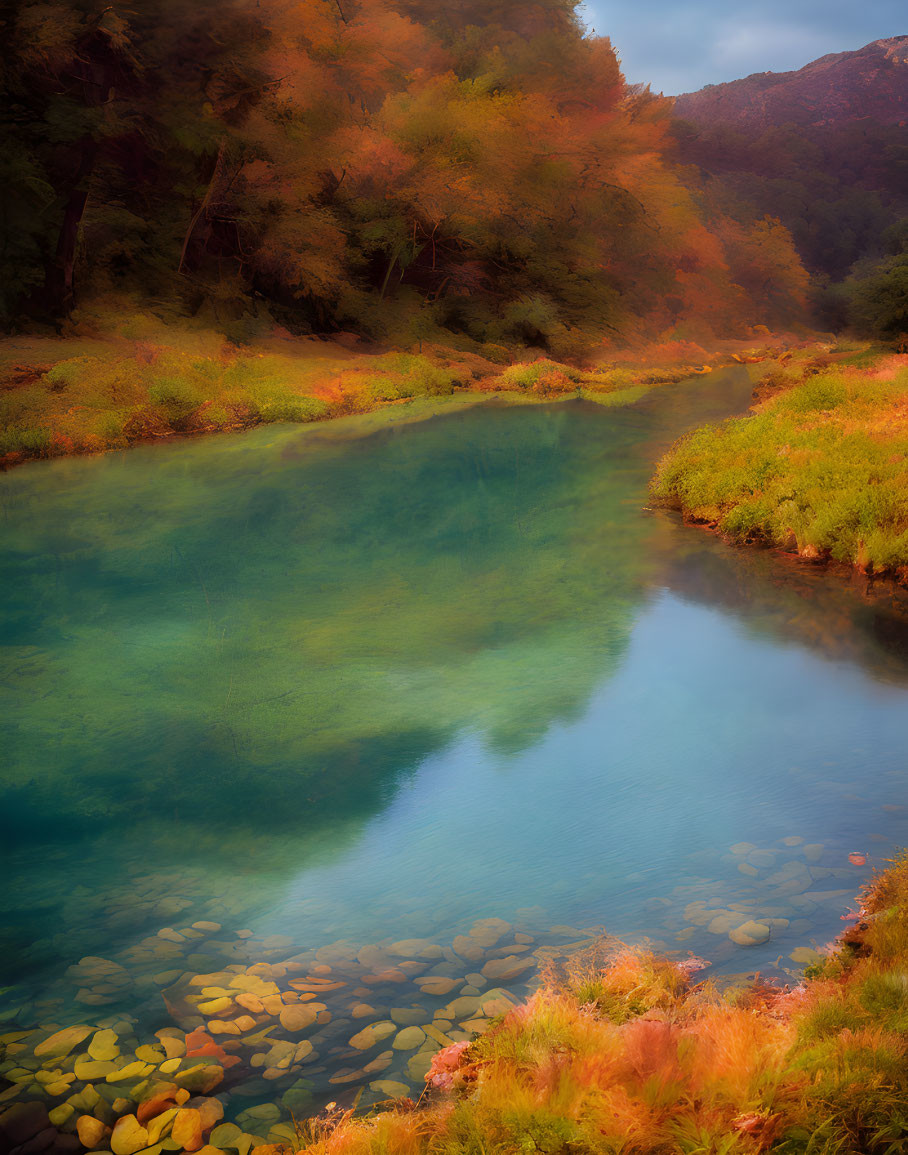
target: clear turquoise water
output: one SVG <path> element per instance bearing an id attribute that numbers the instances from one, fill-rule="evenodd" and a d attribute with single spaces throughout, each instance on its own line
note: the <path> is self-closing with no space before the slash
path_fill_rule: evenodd
<path id="1" fill-rule="evenodd" d="M 788 966 L 792 948 L 830 940 L 859 884 L 907 837 L 908 617 L 903 598 L 757 552 L 739 552 L 646 506 L 646 482 L 657 453 L 686 427 L 745 408 L 751 386 L 743 371 L 728 370 L 611 411 L 578 401 L 530 407 L 481 406 L 413 424 L 353 419 L 318 428 L 283 427 L 26 467 L 2 476 L 3 781 L 0 976 L 12 1021 L 79 1016 L 64 970 L 86 954 L 122 959 L 138 980 L 121 1002 L 143 1029 L 164 1025 L 160 999 L 129 947 L 160 928 L 209 919 L 299 948 L 421 935 L 446 944 L 479 917 L 496 916 L 533 928 L 604 925 L 609 932 L 705 954 L 726 972 Z M 769 944 L 744 949 L 692 919 L 689 902 L 710 908 L 788 911 Z M 793 861 L 814 873 L 793 899 L 775 875 Z M 846 861 L 852 849 L 868 852 L 865 868 Z"/>

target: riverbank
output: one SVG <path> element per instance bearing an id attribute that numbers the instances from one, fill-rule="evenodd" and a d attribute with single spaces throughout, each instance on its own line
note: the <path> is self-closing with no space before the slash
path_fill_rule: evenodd
<path id="1" fill-rule="evenodd" d="M 575 395 L 608 405 L 631 403 L 655 386 L 676 382 L 739 359 L 762 360 L 797 342 L 793 336 L 721 343 L 707 349 L 686 340 L 622 351 L 591 350 L 587 360 L 570 365 L 549 358 L 544 352 L 465 342 L 462 349 L 422 343 L 415 351 L 384 350 L 365 343 L 348 333 L 334 339 L 296 338 L 279 329 L 239 346 L 217 331 L 138 315 L 106 330 L 71 336 L 18 336 L 0 343 L 0 469 L 35 459 L 101 452 L 181 436 L 244 429 L 275 422 L 309 423 L 423 400 L 475 394 L 476 403 L 500 392 L 515 400 L 545 401 Z"/>
<path id="2" fill-rule="evenodd" d="M 409 1103 L 363 1121 L 338 1110 L 301 1125 L 298 1149 L 313 1152 L 443 1151 L 734 1152 L 894 1152 L 905 1142 L 904 1104 L 908 1093 L 908 1026 L 904 974 L 908 942 L 908 856 L 903 855 L 864 889 L 851 922 L 827 959 L 808 968 L 809 978 L 790 989 L 759 982 L 723 991 L 697 981 L 702 962 L 694 957 L 676 964 L 645 950 L 611 947 L 604 966 L 592 955 L 579 955 L 550 970 L 539 992 L 472 1044 L 457 1044 L 436 1055 L 426 1078 L 430 1107 L 414 1111 Z"/>
<path id="3" fill-rule="evenodd" d="M 716 426 L 706 426 L 683 438 L 660 462 L 651 488 L 656 502 L 680 510 L 688 520 L 707 526 L 734 543 L 773 546 L 808 561 L 842 563 L 865 573 L 908 582 L 908 357 L 864 346 L 841 359 L 821 358 L 797 365 L 781 365 L 757 383 L 754 413 Z"/>
<path id="4" fill-rule="evenodd" d="M 908 1036 L 903 975 L 908 947 L 908 855 L 903 853 L 864 887 L 839 939 L 822 952 L 796 948 L 794 987 L 749 976 L 716 976 L 706 959 L 625 945 L 590 928 L 554 927 L 534 935 L 500 918 L 481 919 L 446 946 L 428 938 L 358 945 L 342 940 L 316 950 L 295 951 L 288 939 L 231 930 L 215 921 L 174 922 L 113 958 L 85 957 L 69 970 L 83 1017 L 73 1022 L 45 996 L 42 1022 L 2 1033 L 0 1139 L 15 1154 L 92 1150 L 120 1155 L 161 1155 L 166 1151 L 232 1155 L 288 1155 L 292 1152 L 514 1152 L 532 1141 L 535 1150 L 591 1152 L 892 1152 L 905 1136 L 899 1110 L 908 1092 Z M 145 1035 L 121 1005 L 139 976 L 163 1001 L 171 1025 Z M 773 933 L 773 919 L 763 912 L 724 912 L 733 930 L 724 929 L 741 950 Z M 330 1078 L 335 1100 L 318 1109 L 311 1089 L 335 1049 Z M 779 892 L 792 895 L 802 884 L 793 873 Z M 740 844 L 741 861 L 760 853 Z"/>

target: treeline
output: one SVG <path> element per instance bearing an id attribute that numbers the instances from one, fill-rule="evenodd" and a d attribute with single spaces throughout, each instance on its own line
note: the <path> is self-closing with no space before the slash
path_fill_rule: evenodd
<path id="1" fill-rule="evenodd" d="M 60 321 L 87 299 L 138 299 L 232 324 L 264 314 L 301 333 L 353 328 L 375 338 L 418 338 L 442 328 L 479 342 L 527 342 L 567 355 L 591 333 L 692 335 L 740 332 L 742 323 L 783 325 L 802 315 L 808 279 L 786 228 L 760 213 L 745 221 L 708 203 L 673 159 L 671 102 L 625 84 L 609 40 L 586 36 L 572 0 L 293 0 L 136 0 L 124 7 L 98 0 L 13 0 L 4 8 L 0 151 L 0 306 L 6 326 Z"/>
<path id="2" fill-rule="evenodd" d="M 699 125 L 679 119 L 673 129 L 682 162 L 696 165 L 705 178 L 704 195 L 715 208 L 746 226 L 768 215 L 783 222 L 812 277 L 811 294 L 812 315 L 822 327 L 838 330 L 849 327 L 869 336 L 891 338 L 908 332 L 908 134 L 903 124 L 886 124 L 869 118 L 814 126 L 774 125 L 755 135 L 723 122 Z"/>

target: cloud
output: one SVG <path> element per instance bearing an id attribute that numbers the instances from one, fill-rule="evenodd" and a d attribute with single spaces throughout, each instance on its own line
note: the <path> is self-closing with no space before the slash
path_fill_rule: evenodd
<path id="1" fill-rule="evenodd" d="M 685 4 L 667 0 L 587 0 L 584 18 L 601 35 L 609 35 L 618 51 L 629 81 L 650 83 L 654 90 L 673 94 L 759 72 L 794 70 L 827 53 L 856 49 L 877 38 L 908 34 L 908 19 L 903 0 L 737 0 L 689 0 Z"/>

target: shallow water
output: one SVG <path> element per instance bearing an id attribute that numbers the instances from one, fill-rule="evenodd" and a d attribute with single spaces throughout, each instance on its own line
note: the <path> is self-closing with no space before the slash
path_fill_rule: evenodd
<path id="1" fill-rule="evenodd" d="M 579 401 L 532 407 L 483 406 L 412 424 L 354 419 L 316 428 L 283 427 L 27 467 L 2 477 L 3 790 L 0 805 L 4 851 L 0 959 L 9 1027 L 108 1021 L 139 1039 L 172 1024 L 155 977 L 276 961 L 344 940 L 349 957 L 317 960 L 353 983 L 365 972 L 349 962 L 361 945 L 417 937 L 446 947 L 480 918 L 502 918 L 533 942 L 517 955 L 605 928 L 610 933 L 708 956 L 721 973 L 797 967 L 790 952 L 830 940 L 869 869 L 907 841 L 908 618 L 903 598 L 757 552 L 739 552 L 644 505 L 654 456 L 686 427 L 745 408 L 751 385 L 741 369 L 658 391 L 630 409 L 606 410 Z M 241 1084 L 246 1105 L 301 1087 L 316 1102 L 338 1097 L 337 1070 L 355 1072 L 342 996 L 316 1065 Z M 754 916 L 773 920 L 771 941 L 743 948 L 728 931 Z M 115 961 L 124 971 L 112 984 L 68 968 L 87 955 Z M 383 1077 L 419 1082 L 404 1052 Z M 534 978 L 530 966 L 503 984 L 518 998 Z M 459 963 L 436 964 L 478 978 L 486 957 Z M 371 990 L 392 1007 L 400 989 L 377 982 Z M 220 928 L 181 933 L 200 919 Z M 854 849 L 868 854 L 864 867 L 847 861 Z M 446 999 L 425 1003 L 429 1020 Z M 411 987 L 405 1005 L 424 1005 Z"/>

